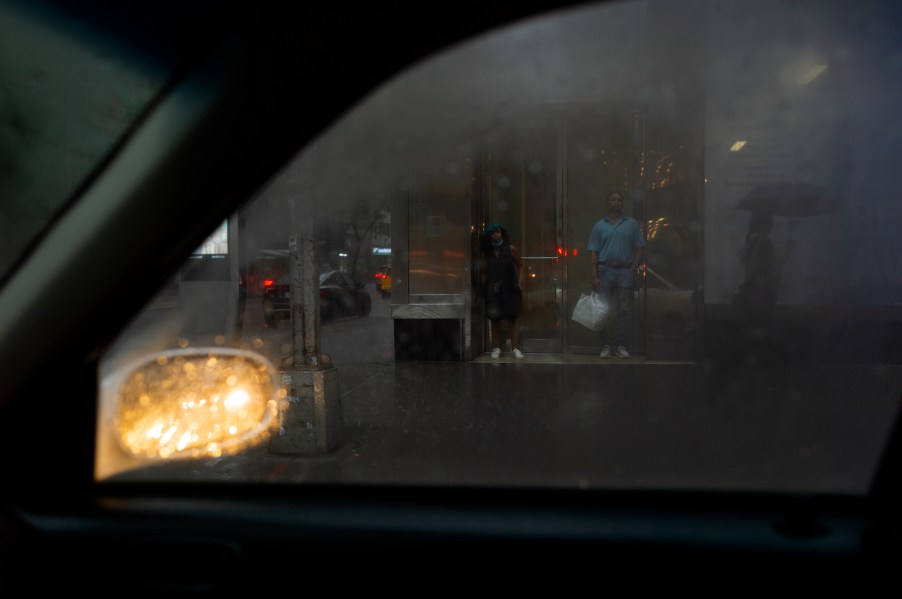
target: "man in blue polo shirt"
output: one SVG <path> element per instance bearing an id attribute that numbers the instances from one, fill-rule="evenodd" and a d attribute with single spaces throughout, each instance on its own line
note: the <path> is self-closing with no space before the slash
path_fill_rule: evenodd
<path id="1" fill-rule="evenodd" d="M 616 305 L 617 313 L 615 354 L 621 358 L 630 358 L 627 347 L 630 329 L 630 309 L 633 286 L 633 269 L 638 265 L 642 249 L 646 244 L 638 222 L 634 219 L 623 215 L 623 194 L 618 191 L 611 191 L 607 197 L 608 211 L 606 216 L 596 222 L 590 234 L 587 248 L 590 254 L 592 266 L 591 280 L 593 288 L 601 292 L 611 306 Z M 600 354 L 601 358 L 611 358 L 613 337 L 610 323 L 606 323 L 601 332 L 604 345 Z"/>

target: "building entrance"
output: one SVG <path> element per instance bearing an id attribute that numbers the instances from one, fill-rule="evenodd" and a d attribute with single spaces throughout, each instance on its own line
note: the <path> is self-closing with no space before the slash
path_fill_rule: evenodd
<path id="1" fill-rule="evenodd" d="M 617 189 L 624 197 L 624 214 L 637 220 L 647 241 L 647 251 L 637 269 L 634 290 L 630 297 L 629 353 L 637 360 L 692 361 L 699 355 L 701 335 L 701 223 L 699 212 L 703 193 L 689 169 L 699 149 L 688 132 L 648 124 L 647 114 L 627 107 L 571 107 L 557 115 L 513 119 L 480 135 L 481 145 L 468 149 L 466 174 L 444 185 L 420 185 L 395 200 L 392 210 L 392 309 L 397 359 L 473 359 L 507 343 L 511 333 L 502 325 L 502 339 L 493 340 L 478 282 L 479 235 L 488 224 L 501 223 L 523 256 L 523 304 L 519 320 L 521 348 L 527 355 L 598 355 L 603 344 L 600 334 L 572 321 L 570 316 L 581 294 L 591 291 L 592 261 L 586 249 L 591 228 L 607 211 L 606 195 Z"/>
<path id="2" fill-rule="evenodd" d="M 494 136 L 493 142 L 484 155 L 483 218 L 486 223 L 500 223 L 508 230 L 512 244 L 519 249 L 523 259 L 521 278 L 523 301 L 519 325 L 523 351 L 536 353 L 560 352 L 563 348 L 562 296 L 565 264 L 561 252 L 561 122 L 553 119 L 533 119 L 517 122 Z M 507 337 L 499 342 L 490 341 L 496 346 L 505 347 Z"/>
<path id="3" fill-rule="evenodd" d="M 519 120 L 493 135 L 491 144 L 482 156 L 477 196 L 482 208 L 482 224 L 497 222 L 508 228 L 513 244 L 520 248 L 523 258 L 523 305 L 520 326 L 523 351 L 530 353 L 597 353 L 601 345 L 599 334 L 571 321 L 569 316 L 581 294 L 591 290 L 591 261 L 585 248 L 592 225 L 605 214 L 607 192 L 619 189 L 626 197 L 625 213 L 637 219 L 645 230 L 647 226 L 644 158 L 645 120 L 641 113 L 621 111 L 610 115 L 571 115 Z M 631 351 L 639 356 L 645 351 L 646 300 L 645 278 L 639 277 L 631 308 Z M 486 320 L 473 318 L 475 322 L 485 322 L 485 348 L 490 342 Z"/>

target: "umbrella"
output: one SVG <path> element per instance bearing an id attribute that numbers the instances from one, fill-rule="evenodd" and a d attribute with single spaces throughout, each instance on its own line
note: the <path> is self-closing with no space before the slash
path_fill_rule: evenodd
<path id="1" fill-rule="evenodd" d="M 833 210 L 833 203 L 827 196 L 822 187 L 813 184 L 784 182 L 780 183 L 763 184 L 755 187 L 740 200 L 736 207 L 739 209 L 768 214 L 772 216 L 797 217 L 804 217 L 817 216 L 829 213 Z"/>

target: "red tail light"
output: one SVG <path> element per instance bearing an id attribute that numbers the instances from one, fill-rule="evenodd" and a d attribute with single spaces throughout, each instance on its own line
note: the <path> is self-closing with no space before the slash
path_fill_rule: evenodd
<path id="1" fill-rule="evenodd" d="M 264 279 L 263 282 L 263 287 L 265 288 L 273 286 L 274 282 L 272 279 Z"/>

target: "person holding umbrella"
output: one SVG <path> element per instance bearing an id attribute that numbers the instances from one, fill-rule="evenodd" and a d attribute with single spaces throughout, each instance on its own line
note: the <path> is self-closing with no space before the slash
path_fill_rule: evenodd
<path id="1" fill-rule="evenodd" d="M 795 247 L 794 241 L 790 239 L 779 256 L 770 237 L 773 227 L 774 217 L 795 218 L 815 217 L 832 212 L 833 202 L 821 187 L 813 184 L 793 182 L 777 182 L 759 185 L 750 190 L 737 204 L 737 208 L 750 212 L 748 229 L 740 256 L 745 276 L 731 302 L 736 307 L 737 315 L 757 330 L 770 325 L 780 289 L 784 267 Z M 760 331 L 755 334 L 760 337 Z"/>
<path id="2" fill-rule="evenodd" d="M 764 210 L 752 211 L 749 222 L 749 229 L 739 256 L 745 272 L 745 277 L 733 299 L 733 305 L 738 307 L 741 315 L 753 326 L 766 326 L 771 322 L 774 309 L 776 304 L 784 266 L 794 245 L 790 240 L 782 256 L 778 256 L 769 237 L 773 224 L 773 218 L 770 213 Z"/>
<path id="3" fill-rule="evenodd" d="M 480 240 L 480 258 L 478 267 L 486 314 L 490 322 L 493 348 L 491 354 L 492 359 L 499 359 L 501 352 L 501 323 L 506 320 L 509 326 L 512 352 L 515 358 L 524 358 L 519 345 L 519 316 L 522 303 L 521 281 L 522 263 L 520 252 L 511 244 L 507 230 L 500 224 L 494 223 L 487 226 L 482 233 Z"/>

